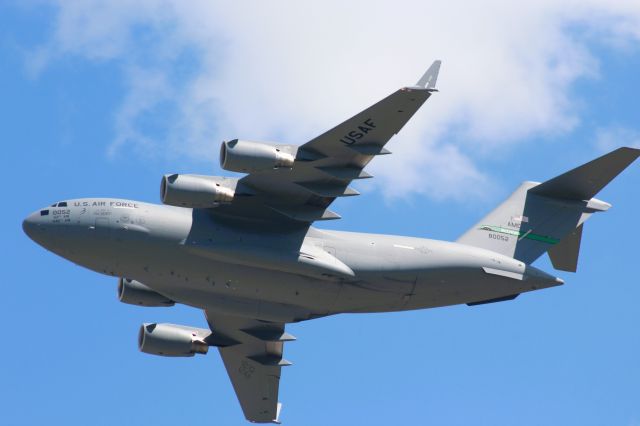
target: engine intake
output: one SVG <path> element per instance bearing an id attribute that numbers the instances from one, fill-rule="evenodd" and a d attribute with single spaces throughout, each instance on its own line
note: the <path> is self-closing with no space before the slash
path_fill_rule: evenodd
<path id="1" fill-rule="evenodd" d="M 164 204 L 181 207 L 198 208 L 211 208 L 221 204 L 231 203 L 235 194 L 235 187 L 237 184 L 237 179 L 210 176 L 183 174 L 172 174 L 163 176 L 161 183 L 161 199 Z"/>
<path id="2" fill-rule="evenodd" d="M 118 298 L 121 302 L 129 304 L 150 307 L 164 307 L 173 306 L 175 302 L 160 294 L 154 291 L 145 285 L 137 281 L 126 278 L 120 278 L 118 284 Z"/>
<path id="3" fill-rule="evenodd" d="M 204 340 L 211 334 L 210 330 L 188 327 L 179 325 L 162 323 L 162 324 L 153 323 L 149 324 L 143 324 L 140 328 L 138 336 L 138 342 L 139 350 L 145 353 L 171 357 L 190 357 L 196 354 L 206 354 L 208 350 L 208 345 Z"/>
<path id="4" fill-rule="evenodd" d="M 296 147 L 288 145 L 273 145 L 265 143 L 246 141 L 235 139 L 235 140 L 223 142 L 221 146 L 220 159 L 220 164 L 223 169 L 237 172 L 248 173 L 281 168 L 292 168 L 295 160 L 294 154 Z"/>

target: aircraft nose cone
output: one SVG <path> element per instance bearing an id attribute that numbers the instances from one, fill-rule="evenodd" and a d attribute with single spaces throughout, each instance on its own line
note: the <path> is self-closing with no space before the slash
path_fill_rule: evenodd
<path id="1" fill-rule="evenodd" d="M 47 247 L 51 244 L 53 235 L 51 234 L 52 230 L 47 221 L 49 210 L 44 208 L 43 210 L 39 210 L 31 214 L 24 219 L 22 225 L 23 230 L 28 237 L 39 245 Z"/>
<path id="2" fill-rule="evenodd" d="M 24 232 L 30 239 L 35 240 L 35 236 L 37 231 L 37 227 L 36 214 L 34 213 L 25 218 L 22 223 L 22 227 Z"/>

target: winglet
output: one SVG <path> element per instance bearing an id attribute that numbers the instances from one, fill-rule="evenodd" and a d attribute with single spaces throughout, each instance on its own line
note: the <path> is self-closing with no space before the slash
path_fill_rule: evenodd
<path id="1" fill-rule="evenodd" d="M 433 62 L 433 63 L 419 80 L 416 84 L 417 87 L 426 88 L 426 89 L 436 91 L 435 87 L 437 79 L 441 64 L 441 60 L 437 60 Z"/>
<path id="2" fill-rule="evenodd" d="M 272 423 L 277 424 L 281 424 L 281 422 L 279 419 L 282 407 L 282 403 L 278 402 L 277 404 L 276 415 L 275 419 L 272 420 Z"/>

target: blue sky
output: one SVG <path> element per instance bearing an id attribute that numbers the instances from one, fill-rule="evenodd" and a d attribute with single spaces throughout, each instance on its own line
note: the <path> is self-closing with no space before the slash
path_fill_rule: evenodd
<path id="1" fill-rule="evenodd" d="M 54 201 L 84 196 L 114 196 L 158 203 L 160 175 L 169 172 L 220 173 L 216 158 L 221 139 L 237 137 L 302 143 L 405 84 L 412 84 L 433 59 L 443 58 L 440 89 L 389 146 L 395 155 L 377 159 L 371 167 L 376 179 L 359 187 L 363 195 L 334 204 L 343 219 L 323 227 L 453 240 L 524 180 L 544 180 L 621 145 L 640 145 L 640 9 L 628 2 L 524 3 L 519 10 L 499 2 L 468 14 L 488 14 L 471 26 L 451 5 L 431 5 L 439 21 L 416 26 L 405 10 L 425 11 L 410 2 L 389 6 L 372 2 L 363 18 L 362 8 L 329 2 L 311 13 L 290 3 L 277 12 L 261 4 L 224 6 L 197 1 L 187 8 L 180 2 L 26 2 L 6 2 L 0 4 L 0 109 L 5 153 L 0 160 L 4 174 L 4 308 L 0 311 L 5 343 L 0 355 L 0 423 L 15 425 L 48 424 L 246 424 L 217 352 L 191 359 L 166 359 L 138 353 L 135 336 L 140 322 L 168 322 L 205 327 L 204 315 L 191 308 L 147 309 L 118 303 L 115 279 L 94 274 L 44 251 L 24 235 L 19 224 L 28 213 Z M 512 302 L 470 308 L 462 306 L 392 314 L 344 315 L 290 326 L 298 341 L 286 346 L 286 357 L 295 365 L 284 370 L 281 386 L 282 420 L 288 425 L 407 424 L 462 425 L 640 425 L 640 284 L 637 273 L 640 164 L 633 165 L 598 196 L 614 208 L 591 219 L 585 227 L 578 274 L 556 273 L 566 281 L 565 286 L 524 295 Z M 553 269 L 545 257 L 535 264 L 548 272 Z"/>

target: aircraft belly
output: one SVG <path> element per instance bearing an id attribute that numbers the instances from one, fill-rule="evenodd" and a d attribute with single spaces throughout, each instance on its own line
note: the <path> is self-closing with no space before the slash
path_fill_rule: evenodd
<path id="1" fill-rule="evenodd" d="M 174 246 L 132 258 L 122 263 L 122 275 L 139 280 L 155 290 L 178 302 L 210 310 L 223 310 L 228 314 L 259 317 L 270 316 L 271 320 L 281 311 L 292 317 L 328 315 L 332 311 L 340 289 L 340 283 L 276 271 L 231 264 L 216 261 L 185 252 Z"/>
<path id="2" fill-rule="evenodd" d="M 327 233 L 337 249 L 337 256 L 355 271 L 358 280 L 345 284 L 336 307 L 349 312 L 371 312 L 418 309 L 493 299 L 560 284 L 552 277 L 541 277 L 520 261 L 490 251 L 447 242 L 410 238 L 341 232 Z"/>
<path id="3" fill-rule="evenodd" d="M 505 276 L 499 276 L 488 274 L 481 268 L 465 268 L 467 269 L 434 270 L 421 274 L 416 285 L 415 293 L 406 305 L 406 309 L 419 309 L 461 304 L 475 301 L 492 299 L 521 293 L 544 287 L 545 285 L 526 278 L 521 280 Z"/>

